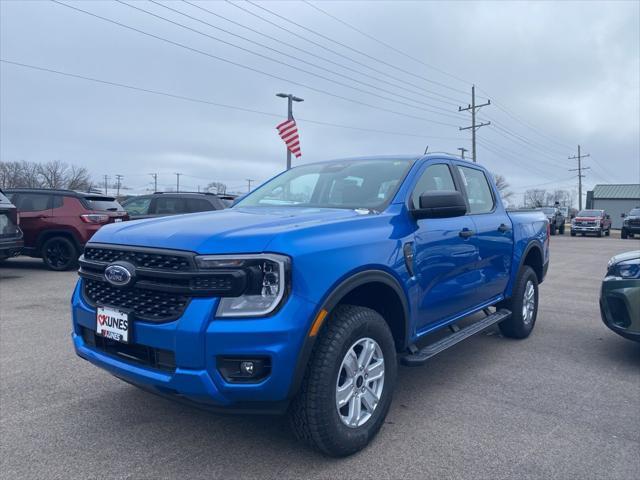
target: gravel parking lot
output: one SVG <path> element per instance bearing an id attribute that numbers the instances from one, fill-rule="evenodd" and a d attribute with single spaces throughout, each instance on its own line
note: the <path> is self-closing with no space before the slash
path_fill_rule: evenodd
<path id="1" fill-rule="evenodd" d="M 541 287 L 541 304 L 536 328 L 529 340 L 517 341 L 500 338 L 496 329 L 489 330 L 436 357 L 420 369 L 401 368 L 397 391 L 385 426 L 370 447 L 352 457 L 339 460 L 326 458 L 301 446 L 292 438 L 285 418 L 218 415 L 186 407 L 138 390 L 76 357 L 70 341 L 69 299 L 76 279 L 75 272 L 57 273 L 46 271 L 39 260 L 21 258 L 9 260 L 0 269 L 0 429 L 2 478 L 419 478 L 638 478 L 640 474 L 640 345 L 616 336 L 601 324 L 597 303 L 599 287 L 608 259 L 615 254 L 640 247 L 640 241 L 614 238 L 572 238 L 567 235 L 552 237 L 552 260 L 547 280 Z"/>

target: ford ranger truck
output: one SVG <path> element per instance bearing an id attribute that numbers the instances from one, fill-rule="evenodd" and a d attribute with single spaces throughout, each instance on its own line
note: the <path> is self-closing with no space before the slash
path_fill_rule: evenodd
<path id="1" fill-rule="evenodd" d="M 282 173 L 250 193 L 230 209 L 106 225 L 94 235 L 80 260 L 79 279 L 72 298 L 73 342 L 78 355 L 123 380 L 166 397 L 220 411 L 289 413 L 294 434 L 329 456 L 347 456 L 365 447 L 381 428 L 391 404 L 398 365 L 417 366 L 469 336 L 496 323 L 505 338 L 528 338 L 537 320 L 538 286 L 544 279 L 549 259 L 549 222 L 541 211 L 508 212 L 504 207 L 490 173 L 482 167 L 448 155 L 432 154 L 418 157 L 400 156 L 351 159 L 303 165 Z"/>

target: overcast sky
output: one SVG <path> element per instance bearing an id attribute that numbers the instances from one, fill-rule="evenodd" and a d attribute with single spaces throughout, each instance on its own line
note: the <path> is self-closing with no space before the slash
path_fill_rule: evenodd
<path id="1" fill-rule="evenodd" d="M 245 190 L 247 177 L 261 183 L 285 167 L 285 149 L 274 128 L 286 115 L 286 102 L 274 93 L 291 92 L 305 99 L 294 107 L 300 128 L 303 157 L 294 164 L 348 156 L 423 152 L 428 144 L 430 151 L 457 152 L 458 147 L 470 148 L 470 133 L 457 128 L 469 125 L 469 113 L 457 113 L 457 105 L 469 104 L 471 83 L 477 84 L 480 103 L 490 97 L 493 105 L 482 108 L 478 118 L 494 123 L 478 130 L 478 160 L 494 172 L 504 174 L 516 193 L 530 186 L 577 188 L 571 159 L 579 142 L 588 154 L 586 184 L 640 182 L 640 2 L 313 2 L 326 12 L 375 38 L 369 38 L 302 2 L 236 3 L 246 11 L 226 2 L 195 2 L 227 20 L 180 1 L 164 4 L 189 15 L 192 19 L 151 2 L 137 2 L 133 5 L 193 29 L 189 30 L 117 2 L 68 2 L 71 5 L 188 47 L 184 48 L 47 1 L 1 1 L 1 59 L 141 88 L 269 113 L 273 116 L 182 100 L 0 63 L 0 154 L 2 160 L 63 161 L 88 167 L 95 179 L 122 173 L 125 184 L 140 193 L 150 186 L 150 172 L 158 172 L 160 188 L 175 186 L 175 172 L 182 172 L 181 188 L 194 190 L 214 180 L 225 182 L 234 190 Z M 358 130 L 319 124 L 312 121 L 366 129 Z M 260 7 L 298 23 L 298 27 Z M 277 62 L 284 62 L 307 72 L 296 70 Z"/>

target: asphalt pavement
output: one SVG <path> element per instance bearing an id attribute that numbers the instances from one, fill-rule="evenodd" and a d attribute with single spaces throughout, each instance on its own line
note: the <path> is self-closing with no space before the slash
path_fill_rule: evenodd
<path id="1" fill-rule="evenodd" d="M 39 260 L 20 258 L 9 260 L 0 269 L 0 478 L 82 478 L 205 478 L 209 479 L 286 478 L 431 478 L 508 479 L 513 478 L 640 479 L 640 345 L 615 335 L 600 322 L 597 293 L 610 256 L 640 247 L 640 241 L 614 238 L 571 237 L 567 234 L 551 238 L 552 259 L 547 279 L 541 287 L 538 321 L 532 336 L 524 342 L 502 338 L 495 329 L 488 330 L 435 357 L 422 368 L 401 367 L 395 397 L 385 425 L 369 448 L 346 459 L 329 459 L 295 442 L 284 417 L 218 415 L 177 404 L 130 386 L 76 356 L 71 346 L 69 301 L 76 278 L 75 272 L 47 272 Z"/>

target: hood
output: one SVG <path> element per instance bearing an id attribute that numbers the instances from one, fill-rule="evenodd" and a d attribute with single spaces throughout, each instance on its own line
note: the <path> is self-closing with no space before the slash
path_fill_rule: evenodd
<path id="1" fill-rule="evenodd" d="M 280 234 L 318 225 L 338 222 L 362 216 L 364 212 L 342 209 L 287 207 L 246 207 L 131 221 L 107 225 L 101 228 L 91 239 L 91 243 L 106 243 L 193 251 L 199 253 L 251 253 L 267 251 L 267 247 L 273 238 Z"/>
<path id="2" fill-rule="evenodd" d="M 635 251 L 631 251 L 619 254 L 611 258 L 608 264 L 609 268 L 610 267 L 624 261 L 632 260 L 640 258 L 640 249 Z"/>

